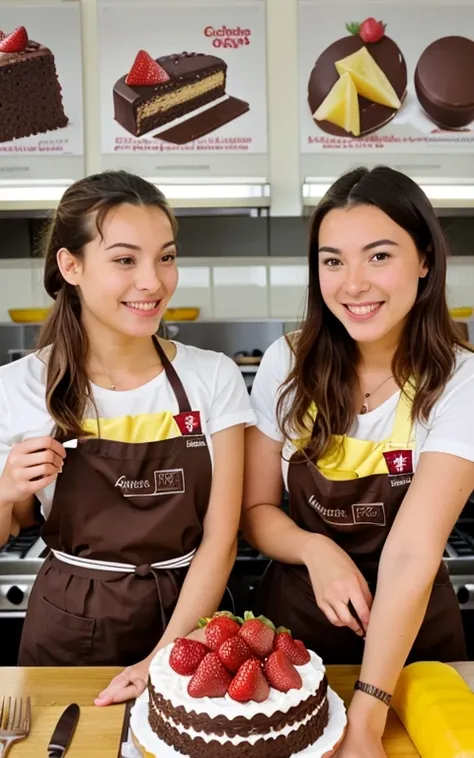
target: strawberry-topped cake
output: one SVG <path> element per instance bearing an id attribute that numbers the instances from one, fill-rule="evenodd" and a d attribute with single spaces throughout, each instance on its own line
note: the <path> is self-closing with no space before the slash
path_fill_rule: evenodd
<path id="1" fill-rule="evenodd" d="M 132 712 L 131 725 L 136 743 L 147 757 L 158 755 L 162 758 L 179 754 L 195 758 L 288 758 L 311 748 L 311 756 L 328 756 L 341 737 L 345 726 L 345 711 L 342 702 L 329 688 L 322 660 L 300 641 L 293 639 L 291 631 L 281 627 L 276 629 L 271 621 L 248 612 L 241 619 L 227 612 L 219 612 L 209 619 L 202 619 L 200 624 L 204 629 L 203 642 L 190 638 L 180 638 L 157 653 L 150 667 L 147 694 L 147 712 L 135 706 Z"/>

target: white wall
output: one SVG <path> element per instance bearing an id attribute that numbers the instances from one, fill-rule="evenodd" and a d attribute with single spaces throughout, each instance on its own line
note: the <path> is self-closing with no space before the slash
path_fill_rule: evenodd
<path id="1" fill-rule="evenodd" d="M 241 318 L 258 319 L 295 319 L 300 315 L 305 293 L 307 271 L 305 259 L 296 258 L 280 259 L 262 258 L 205 259 L 182 259 L 180 263 L 180 284 L 172 302 L 172 306 L 197 306 L 201 308 L 201 319 L 216 319 L 221 320 Z M 46 307 L 50 303 L 42 284 L 42 262 L 27 260 L 0 260 L 0 323 L 9 322 L 8 308 Z M 450 307 L 474 305 L 474 258 L 459 257 L 450 259 L 448 270 L 447 296 Z"/>

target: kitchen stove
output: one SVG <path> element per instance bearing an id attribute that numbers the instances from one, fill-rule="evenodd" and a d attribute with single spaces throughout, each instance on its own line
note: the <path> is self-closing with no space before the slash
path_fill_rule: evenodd
<path id="1" fill-rule="evenodd" d="M 47 548 L 39 536 L 39 525 L 22 531 L 18 537 L 12 537 L 7 544 L 0 549 L 0 619 L 7 617 L 24 617 L 30 591 L 36 576 L 42 564 Z"/>
<path id="2" fill-rule="evenodd" d="M 0 548 L 0 616 L 20 617 L 25 615 L 29 594 L 35 578 L 47 553 L 47 548 L 39 536 L 39 527 L 31 527 L 9 541 L 4 547 Z M 453 530 L 444 551 L 443 560 L 448 569 L 461 608 L 474 610 L 474 519 L 465 519 L 461 518 Z M 240 581 L 247 575 L 261 576 L 268 563 L 267 559 L 242 539 L 239 539 L 236 569 Z M 242 609 L 237 608 L 239 614 Z"/>

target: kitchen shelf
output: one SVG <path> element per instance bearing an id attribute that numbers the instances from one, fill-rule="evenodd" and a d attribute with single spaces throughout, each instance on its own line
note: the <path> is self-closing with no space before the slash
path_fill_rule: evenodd
<path id="1" fill-rule="evenodd" d="M 474 208 L 474 183 L 460 183 L 454 180 L 448 180 L 444 183 L 432 182 L 422 178 L 416 178 L 415 180 L 426 194 L 435 209 L 465 209 Z M 302 186 L 302 202 L 304 207 L 313 208 L 320 202 L 336 177 L 324 180 L 308 177 Z"/>

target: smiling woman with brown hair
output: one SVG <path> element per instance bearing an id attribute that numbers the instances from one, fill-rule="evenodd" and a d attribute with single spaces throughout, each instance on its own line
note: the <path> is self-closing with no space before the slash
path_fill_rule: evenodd
<path id="1" fill-rule="evenodd" d="M 176 223 L 162 192 L 142 178 L 121 171 L 98 174 L 79 180 L 64 193 L 51 224 L 45 252 L 44 287 L 54 302 L 37 351 L 0 369 L 0 544 L 13 532 L 34 522 L 39 504 L 45 521 L 40 533 L 50 549 L 30 595 L 20 649 L 20 665 L 122 665 L 127 667 L 96 700 L 99 706 L 137 696 L 146 686 L 149 662 L 157 649 L 192 631 L 199 617 L 213 615 L 221 601 L 235 557 L 242 491 L 244 426 L 254 421 L 245 384 L 237 365 L 225 355 L 158 338 L 157 329 L 178 284 Z"/>
<path id="2" fill-rule="evenodd" d="M 337 758 L 379 758 L 384 755 L 381 740 L 389 699 L 406 659 L 460 660 L 467 656 L 458 604 L 441 559 L 447 538 L 474 486 L 474 355 L 461 341 L 450 318 L 445 295 L 447 247 L 439 222 L 423 192 L 410 178 L 386 167 L 353 170 L 336 181 L 316 210 L 311 226 L 307 307 L 301 330 L 274 343 L 265 354 L 251 392 L 258 425 L 247 432 L 243 530 L 250 543 L 274 559 L 263 579 L 255 609 L 287 627 L 329 663 L 362 663 L 361 677 L 349 711 L 349 730 Z M 290 517 L 280 509 L 283 482 L 289 493 Z"/>

